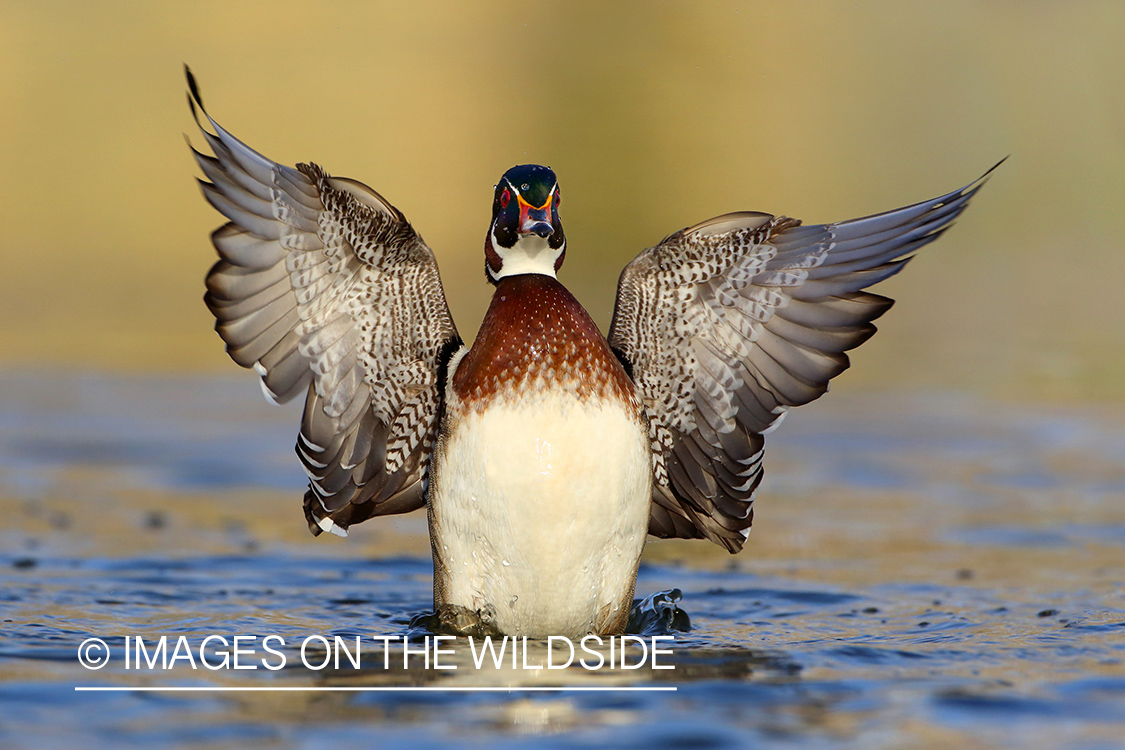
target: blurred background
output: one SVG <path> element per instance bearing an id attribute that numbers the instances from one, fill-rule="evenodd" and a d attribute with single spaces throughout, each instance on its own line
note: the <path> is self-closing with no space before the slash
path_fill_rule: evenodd
<path id="1" fill-rule="evenodd" d="M 0 21 L 0 419 L 0 747 L 396 747 L 515 747 L 524 733 L 555 740 L 535 747 L 737 747 L 1120 748 L 1125 712 L 1125 311 L 1125 221 L 1125 4 L 1117 2 L 501 2 L 82 2 L 2 0 Z M 203 148 L 186 102 L 183 64 L 192 66 L 211 115 L 235 135 L 278 162 L 316 161 L 334 174 L 365 181 L 401 209 L 435 250 L 461 336 L 472 340 L 490 297 L 482 258 L 495 180 L 514 163 L 544 162 L 560 175 L 569 253 L 560 277 L 606 328 L 621 267 L 669 233 L 726 211 L 760 210 L 817 223 L 857 218 L 958 190 L 1008 155 L 955 227 L 877 291 L 898 300 L 823 402 L 794 414 L 771 440 L 754 530 L 745 553 L 733 558 L 712 544 L 670 541 L 647 546 L 637 594 L 680 587 L 695 630 L 681 637 L 680 693 L 648 698 L 498 696 L 484 700 L 259 695 L 245 700 L 121 694 L 98 701 L 74 685 L 136 683 L 119 665 L 93 674 L 75 664 L 76 645 L 88 637 L 278 633 L 398 633 L 431 602 L 429 542 L 422 512 L 359 525 L 347 539 L 309 536 L 299 505 L 306 479 L 291 450 L 301 406 L 268 407 L 253 377 L 229 361 L 202 300 L 219 215 L 202 200 L 185 135 Z M 195 683 L 251 677 L 179 671 L 167 679 Z M 328 680 L 299 670 L 276 676 L 288 685 Z"/>
<path id="2" fill-rule="evenodd" d="M 494 180 L 513 163 L 545 162 L 561 176 L 569 251 L 562 277 L 604 328 L 609 322 L 617 274 L 636 253 L 681 227 L 730 210 L 761 210 L 819 223 L 857 217 L 933 197 L 966 184 L 1010 154 L 954 230 L 878 291 L 899 300 L 836 388 L 953 390 L 1018 401 L 1121 401 L 1125 390 L 1125 315 L 1119 302 L 1125 266 L 1120 230 L 1125 194 L 1125 97 L 1123 91 L 1125 7 L 1118 3 L 983 2 L 539 3 L 89 3 L 7 0 L 0 8 L 0 197 L 6 210 L 0 278 L 0 369 L 173 373 L 233 372 L 201 300 L 204 274 L 215 258 L 207 236 L 220 219 L 201 199 L 184 133 L 201 145 L 187 106 L 182 63 L 191 65 L 211 114 L 238 137 L 281 163 L 315 160 L 334 174 L 366 181 L 402 210 L 436 252 L 454 314 L 465 339 L 473 337 L 490 295 L 481 266 Z"/>

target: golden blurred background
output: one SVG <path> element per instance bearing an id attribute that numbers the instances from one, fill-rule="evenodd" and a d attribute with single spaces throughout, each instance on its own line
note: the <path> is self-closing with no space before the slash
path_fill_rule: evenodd
<path id="1" fill-rule="evenodd" d="M 186 104 L 182 63 L 191 65 L 211 114 L 233 133 L 278 162 L 317 161 L 333 173 L 365 181 L 402 209 L 435 250 L 461 335 L 472 338 L 490 296 L 481 265 L 494 181 L 515 163 L 549 163 L 561 177 L 569 251 L 562 278 L 605 327 L 619 270 L 637 252 L 678 228 L 733 209 L 763 210 L 821 222 L 857 217 L 921 200 L 961 187 L 1010 154 L 954 230 L 878 291 L 899 300 L 837 387 L 960 390 L 1019 400 L 1125 400 L 1125 255 L 1120 234 L 1125 200 L 1124 5 L 1114 2 L 800 2 L 334 3 L 282 2 L 104 3 L 9 0 L 0 6 L 0 197 L 6 212 L 0 278 L 0 368 L 164 372 L 233 372 L 201 300 L 204 274 L 215 258 L 207 238 L 220 219 L 201 199 L 184 133 L 201 145 Z"/>

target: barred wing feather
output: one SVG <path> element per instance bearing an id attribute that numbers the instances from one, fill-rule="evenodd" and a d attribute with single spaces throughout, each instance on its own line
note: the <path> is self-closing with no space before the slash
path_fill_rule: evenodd
<path id="1" fill-rule="evenodd" d="M 777 426 L 789 408 L 812 402 L 826 391 L 830 380 L 850 366 L 846 352 L 866 341 L 876 330 L 872 322 L 892 306 L 892 300 L 862 290 L 898 272 L 918 249 L 938 238 L 963 211 L 989 173 L 960 190 L 918 204 L 869 217 L 827 225 L 802 226 L 798 220 L 751 212 L 727 214 L 677 232 L 639 255 L 622 272 L 608 341 L 630 372 L 645 404 L 653 453 L 654 492 L 649 531 L 657 537 L 706 538 L 735 552 L 741 548 L 752 522 L 752 501 L 762 478 L 764 435 Z"/>
<path id="2" fill-rule="evenodd" d="M 433 254 L 398 210 L 361 182 L 332 177 L 314 163 L 288 167 L 269 160 L 226 132 L 204 111 L 193 77 L 187 72 L 193 113 L 202 112 L 213 133 L 199 124 L 214 157 L 193 150 L 207 181 L 200 181 L 206 200 L 230 221 L 211 235 L 220 258 L 208 274 L 206 301 L 232 360 L 259 373 L 265 395 L 278 403 L 306 392 L 306 403 L 296 449 L 311 481 L 304 504 L 311 531 L 344 533 L 348 526 L 376 515 L 409 511 L 423 505 L 423 476 L 436 429 L 444 364 L 461 343 L 448 309 Z"/>

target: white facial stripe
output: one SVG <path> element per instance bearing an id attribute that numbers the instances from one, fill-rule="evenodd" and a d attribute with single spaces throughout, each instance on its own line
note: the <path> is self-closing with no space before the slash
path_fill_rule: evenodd
<path id="1" fill-rule="evenodd" d="M 510 180 L 505 179 L 505 181 L 514 193 L 522 198 L 522 194 L 518 187 L 509 181 Z M 550 193 L 550 197 L 553 199 L 558 190 L 558 186 L 557 181 L 552 187 Z"/>
<path id="2" fill-rule="evenodd" d="M 551 248 L 547 239 L 534 235 L 520 235 L 512 248 L 504 248 L 496 241 L 495 234 L 490 234 L 493 251 L 502 259 L 502 266 L 497 274 L 489 267 L 489 273 L 494 280 L 509 276 L 524 274 L 540 274 L 556 278 L 555 263 L 565 248 L 565 242 L 559 249 Z"/>
<path id="3" fill-rule="evenodd" d="M 559 188 L 557 181 L 552 187 L 549 196 L 549 200 L 545 205 L 549 207 L 556 201 Z M 523 199 L 522 194 L 518 187 L 506 179 L 504 181 L 518 199 Z M 536 209 L 540 207 L 532 207 Z"/>

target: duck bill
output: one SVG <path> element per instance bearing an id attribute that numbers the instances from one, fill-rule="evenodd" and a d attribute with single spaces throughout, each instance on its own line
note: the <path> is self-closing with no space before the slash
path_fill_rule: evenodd
<path id="1" fill-rule="evenodd" d="M 533 234 L 543 238 L 548 237 L 553 231 L 553 227 L 550 221 L 551 198 L 542 207 L 534 207 L 527 203 L 520 198 L 520 217 L 518 233 L 522 235 L 529 235 Z"/>

